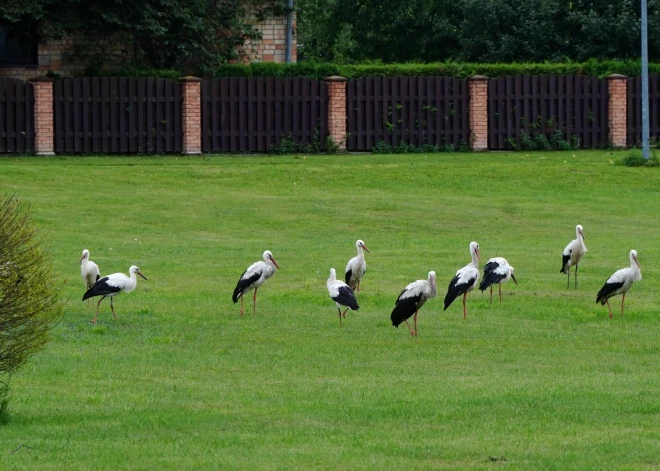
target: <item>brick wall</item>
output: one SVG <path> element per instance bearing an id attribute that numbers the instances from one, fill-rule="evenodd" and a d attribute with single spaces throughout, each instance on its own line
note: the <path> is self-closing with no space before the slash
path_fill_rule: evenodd
<path id="1" fill-rule="evenodd" d="M 255 25 L 262 33 L 262 40 L 254 42 L 246 42 L 244 49 L 244 57 L 246 62 L 269 62 L 284 63 L 286 52 L 286 15 L 281 15 L 259 22 L 255 21 Z M 292 43 L 291 60 L 295 63 L 297 56 L 295 34 Z M 292 28 L 295 33 L 296 21 L 295 13 L 292 19 Z M 249 9 L 249 13 L 254 17 L 256 14 L 253 9 Z"/>
<path id="2" fill-rule="evenodd" d="M 328 134 L 341 149 L 346 149 L 347 123 L 346 94 L 346 86 L 347 78 L 338 76 L 333 76 L 326 79 L 328 86 Z"/>
<path id="3" fill-rule="evenodd" d="M 608 136 L 611 145 L 616 148 L 621 148 L 626 147 L 627 143 L 627 76 L 617 74 L 613 74 L 607 77 L 608 81 L 608 89 L 610 102 L 608 110 L 609 130 Z"/>
<path id="4" fill-rule="evenodd" d="M 37 155 L 54 155 L 54 126 L 53 103 L 53 80 L 44 77 L 33 78 L 35 103 L 34 107 L 35 137 L 35 151 Z"/>
<path id="5" fill-rule="evenodd" d="M 470 137 L 470 146 L 473 150 L 482 151 L 488 149 L 488 77 L 475 75 L 468 79 L 469 95 L 469 119 L 471 136 Z"/>
<path id="6" fill-rule="evenodd" d="M 183 125 L 183 143 L 182 154 L 201 154 L 202 133 L 201 110 L 201 79 L 193 77 L 187 77 L 182 79 L 183 85 L 182 121 Z"/>
<path id="7" fill-rule="evenodd" d="M 87 41 L 82 37 L 74 37 L 53 41 L 38 45 L 38 66 L 26 67 L 0 67 L 0 77 L 12 77 L 26 80 L 44 75 L 49 71 L 64 76 L 70 76 L 83 73 L 85 68 L 83 63 L 73 59 L 71 52 L 73 48 L 82 46 L 92 48 L 99 45 Z M 286 16 L 282 15 L 261 21 L 255 21 L 256 28 L 262 31 L 263 40 L 253 43 L 247 43 L 242 51 L 246 61 L 285 62 Z M 106 43 L 103 47 L 111 49 L 114 54 L 127 54 L 120 44 L 108 46 Z M 292 61 L 296 61 L 295 39 L 292 50 Z M 295 16 L 292 27 L 295 31 Z"/>

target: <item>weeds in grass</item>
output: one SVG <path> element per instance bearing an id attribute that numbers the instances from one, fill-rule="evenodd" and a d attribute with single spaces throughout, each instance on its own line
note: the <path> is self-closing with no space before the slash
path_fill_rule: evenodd
<path id="1" fill-rule="evenodd" d="M 634 149 L 627 153 L 624 157 L 617 161 L 617 165 L 631 167 L 660 167 L 660 159 L 655 152 L 650 156 L 648 160 L 645 160 L 640 150 Z"/>
<path id="2" fill-rule="evenodd" d="M 421 146 L 417 146 L 403 142 L 402 142 L 395 146 L 388 144 L 383 141 L 379 141 L 372 149 L 372 154 L 404 154 L 427 153 L 456 152 L 466 152 L 470 150 L 466 141 L 461 140 L 458 150 L 453 143 L 446 143 L 441 145 L 435 144 L 424 144 Z"/>

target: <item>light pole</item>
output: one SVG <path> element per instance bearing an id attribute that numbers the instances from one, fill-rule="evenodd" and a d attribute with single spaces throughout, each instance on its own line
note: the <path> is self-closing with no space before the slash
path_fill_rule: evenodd
<path id="1" fill-rule="evenodd" d="M 647 0 L 641 0 L 641 49 L 642 57 L 641 63 L 642 107 L 642 150 L 644 159 L 648 161 L 650 152 L 649 137 L 649 114 L 648 69 L 648 51 Z"/>

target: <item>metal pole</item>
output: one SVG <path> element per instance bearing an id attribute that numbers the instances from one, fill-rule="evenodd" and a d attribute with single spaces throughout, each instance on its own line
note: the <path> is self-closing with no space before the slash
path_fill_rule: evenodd
<path id="1" fill-rule="evenodd" d="M 285 61 L 287 64 L 291 62 L 292 50 L 292 28 L 293 6 L 293 0 L 288 0 L 288 6 L 286 26 L 286 38 Z"/>
<path id="2" fill-rule="evenodd" d="M 642 69 L 641 71 L 642 77 L 642 150 L 644 159 L 648 161 L 650 152 L 649 137 L 649 113 L 648 68 L 648 42 L 647 38 L 648 34 L 647 29 L 647 0 L 641 0 L 641 35 Z"/>

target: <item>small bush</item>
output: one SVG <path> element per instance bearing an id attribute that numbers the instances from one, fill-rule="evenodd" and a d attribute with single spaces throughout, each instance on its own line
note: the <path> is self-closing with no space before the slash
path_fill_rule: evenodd
<path id="1" fill-rule="evenodd" d="M 217 69 L 215 73 L 216 77 L 249 77 L 253 76 L 253 72 L 251 67 L 249 66 L 237 64 L 224 64 Z"/>
<path id="2" fill-rule="evenodd" d="M 31 221 L 29 209 L 12 196 L 0 201 L 0 422 L 6 422 L 8 413 L 8 386 L 10 376 L 15 372 L 35 353 L 45 346 L 48 332 L 62 313 L 62 306 L 51 266 L 51 262 L 42 247 L 43 243 Z"/>
<path id="3" fill-rule="evenodd" d="M 641 150 L 632 150 L 630 152 L 617 162 L 618 165 L 630 167 L 660 167 L 660 159 L 655 152 L 650 156 L 648 160 L 644 159 Z"/>

